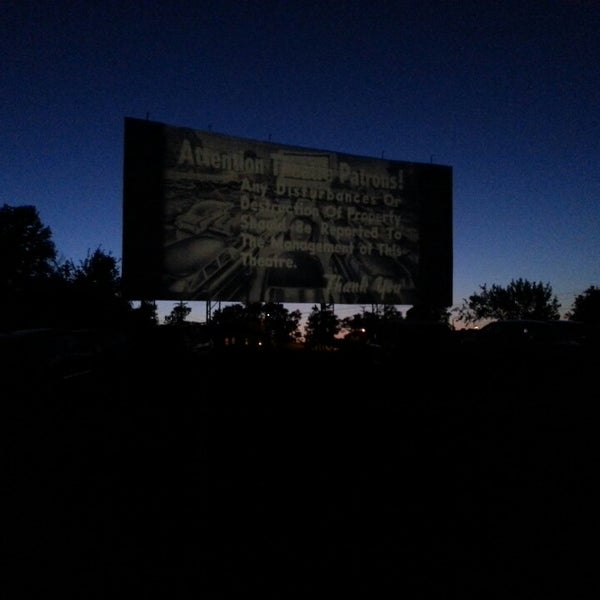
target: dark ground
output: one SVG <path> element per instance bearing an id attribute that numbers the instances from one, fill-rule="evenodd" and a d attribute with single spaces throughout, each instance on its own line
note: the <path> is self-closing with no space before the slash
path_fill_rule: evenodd
<path id="1" fill-rule="evenodd" d="M 169 356 L 149 358 L 142 364 L 66 385 L 60 391 L 37 397 L 13 395 L 4 400 L 4 517 L 10 570 L 19 586 L 11 598 L 75 597 L 89 599 L 123 597 L 193 598 L 326 596 L 341 597 L 353 592 L 364 597 L 527 599 L 595 597 L 596 579 L 598 442 L 596 408 L 599 398 L 597 358 L 524 361 L 514 356 L 492 364 L 484 357 L 440 356 L 369 358 L 363 355 L 229 354 L 211 354 L 182 363 Z"/>

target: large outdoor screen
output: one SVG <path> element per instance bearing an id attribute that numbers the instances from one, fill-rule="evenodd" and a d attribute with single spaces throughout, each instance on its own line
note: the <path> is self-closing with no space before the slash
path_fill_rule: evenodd
<path id="1" fill-rule="evenodd" d="M 445 306 L 452 305 L 452 167 L 374 158 L 236 137 L 126 117 L 125 128 L 122 279 L 125 297 L 136 300 L 214 301 L 415 305 L 421 303 Z"/>

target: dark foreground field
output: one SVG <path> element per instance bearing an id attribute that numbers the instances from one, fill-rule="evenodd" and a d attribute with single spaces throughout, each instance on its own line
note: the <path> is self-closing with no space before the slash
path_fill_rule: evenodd
<path id="1" fill-rule="evenodd" d="M 599 398 L 596 356 L 525 361 L 511 356 L 501 361 L 455 354 L 375 357 L 360 354 L 250 353 L 215 353 L 182 361 L 176 357 L 156 356 L 68 384 L 39 396 L 7 395 L 3 407 L 5 529 L 10 568 L 19 588 L 10 598 L 75 597 L 85 599 L 124 597 L 137 598 L 319 597 L 341 597 L 353 592 L 366 598 L 501 598 L 588 597 L 596 585 L 597 495 L 598 442 L 596 408 Z"/>

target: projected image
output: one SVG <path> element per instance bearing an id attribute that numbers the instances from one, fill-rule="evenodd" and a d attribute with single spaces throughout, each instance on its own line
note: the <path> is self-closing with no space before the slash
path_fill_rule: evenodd
<path id="1" fill-rule="evenodd" d="M 155 236 L 143 241 L 154 261 L 152 274 L 143 280 L 159 299 L 272 302 L 413 304 L 418 296 L 424 265 L 423 207 L 451 203 L 451 176 L 444 166 L 445 189 L 432 187 L 424 178 L 437 167 L 283 146 L 180 128 L 161 127 L 160 180 L 151 218 L 144 215 L 132 184 L 125 202 L 126 230 L 138 225 L 145 218 Z M 439 243 L 444 258 L 451 256 L 447 235 Z M 449 209 L 437 220 L 445 227 L 450 228 Z M 125 256 L 137 256 L 142 250 L 129 245 Z M 433 196 L 442 194 L 443 202 Z"/>

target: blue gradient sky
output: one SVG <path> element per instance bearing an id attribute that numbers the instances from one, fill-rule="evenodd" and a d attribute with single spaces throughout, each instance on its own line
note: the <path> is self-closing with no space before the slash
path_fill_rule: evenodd
<path id="1" fill-rule="evenodd" d="M 4 0 L 0 14 L 1 89 L 0 202 L 15 206 L 33 203 L 50 229 L 60 257 L 78 262 L 99 247 L 121 258 L 124 118 L 129 116 L 249 138 L 403 161 L 428 162 L 452 166 L 454 179 L 454 302 L 456 306 L 486 283 L 504 285 L 519 277 L 550 284 L 565 312 L 583 291 L 600 280 L 600 2 L 580 0 L 532 1 L 304 1 L 126 2 Z M 205 303 L 195 302 L 191 318 L 204 320 Z M 359 312 L 359 307 L 339 306 L 341 317 Z M 161 303 L 161 314 L 170 311 L 174 303 Z M 309 314 L 311 305 L 289 305 Z"/>

